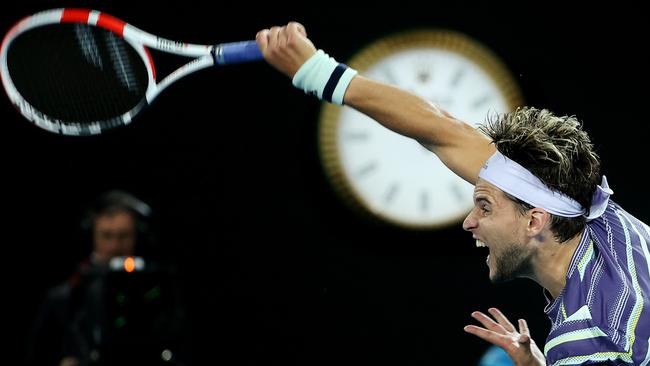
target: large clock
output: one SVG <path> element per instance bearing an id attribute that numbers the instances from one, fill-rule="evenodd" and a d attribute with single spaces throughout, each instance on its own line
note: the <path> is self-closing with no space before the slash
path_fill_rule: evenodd
<path id="1" fill-rule="evenodd" d="M 324 104 L 319 119 L 319 142 L 321 157 L 327 176 L 340 196 L 362 212 L 390 224 L 413 229 L 433 229 L 459 222 L 472 209 L 472 186 L 447 169 L 435 155 L 415 141 L 391 131 L 364 115 L 349 107 Z M 364 48 L 346 64 L 368 77 L 403 88 L 439 105 L 457 118 L 477 126 L 489 115 L 509 111 L 522 104 L 521 92 L 513 76 L 493 52 L 478 42 L 458 32 L 437 30 L 418 30 L 386 37 Z"/>

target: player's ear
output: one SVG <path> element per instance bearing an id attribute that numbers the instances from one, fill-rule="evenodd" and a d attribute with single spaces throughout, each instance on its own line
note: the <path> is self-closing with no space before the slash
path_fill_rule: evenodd
<path id="1" fill-rule="evenodd" d="M 528 215 L 529 220 L 527 228 L 531 236 L 535 236 L 542 232 L 547 225 L 550 224 L 551 218 L 551 214 L 546 211 L 544 208 L 535 207 L 530 209 Z"/>

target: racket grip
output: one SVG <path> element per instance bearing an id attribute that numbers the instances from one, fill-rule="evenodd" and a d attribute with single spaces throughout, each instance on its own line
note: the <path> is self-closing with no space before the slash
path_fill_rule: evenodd
<path id="1" fill-rule="evenodd" d="M 234 64 L 262 60 L 263 56 L 256 42 L 254 41 L 243 41 L 237 42 L 219 44 L 214 46 L 212 52 L 215 64 L 222 65 Z"/>

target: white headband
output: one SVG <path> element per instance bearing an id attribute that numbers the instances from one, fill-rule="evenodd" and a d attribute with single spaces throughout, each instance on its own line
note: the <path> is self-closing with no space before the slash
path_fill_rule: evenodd
<path id="1" fill-rule="evenodd" d="M 578 202 L 564 194 L 550 189 L 538 178 L 525 168 L 497 151 L 484 164 L 479 174 L 480 178 L 494 185 L 503 191 L 533 206 L 543 208 L 551 214 L 564 217 L 575 217 L 583 215 L 589 220 L 599 217 L 603 214 L 607 206 L 609 197 L 613 192 L 609 187 L 604 175 L 601 184 L 597 188 L 592 199 L 592 205 L 587 216 L 586 211 Z"/>

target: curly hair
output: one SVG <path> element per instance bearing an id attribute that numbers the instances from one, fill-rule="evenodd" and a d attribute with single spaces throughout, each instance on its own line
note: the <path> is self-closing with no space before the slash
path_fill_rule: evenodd
<path id="1" fill-rule="evenodd" d="M 588 135 L 582 128 L 582 124 L 573 116 L 557 116 L 548 110 L 529 107 L 521 107 L 512 112 L 488 117 L 486 124 L 478 128 L 491 139 L 499 152 L 526 168 L 552 190 L 558 191 L 574 199 L 584 207 L 590 208 L 593 193 L 600 182 L 600 159 L 593 149 L 593 145 Z M 552 215 L 551 228 L 557 241 L 564 242 L 574 237 L 582 231 L 586 224 L 586 219 L 582 216 L 571 218 Z M 532 206 L 516 198 L 506 194 L 509 198 L 518 203 L 518 209 L 522 214 L 529 210 Z"/>

